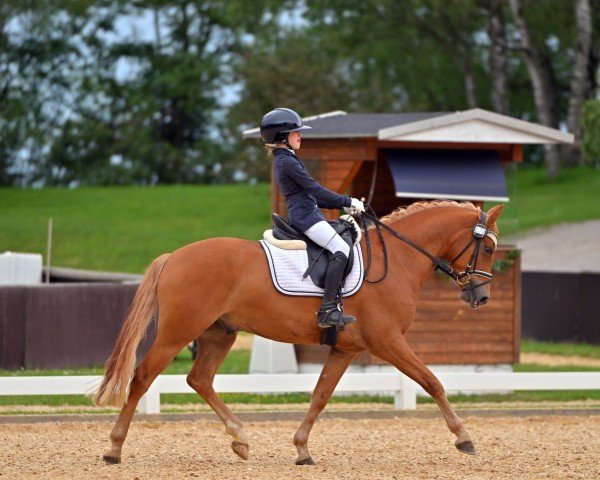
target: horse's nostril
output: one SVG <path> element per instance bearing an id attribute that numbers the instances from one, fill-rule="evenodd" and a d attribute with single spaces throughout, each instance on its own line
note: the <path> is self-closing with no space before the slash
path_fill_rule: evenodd
<path id="1" fill-rule="evenodd" d="M 479 306 L 487 304 L 489 302 L 489 298 L 488 296 L 483 296 L 479 301 Z"/>

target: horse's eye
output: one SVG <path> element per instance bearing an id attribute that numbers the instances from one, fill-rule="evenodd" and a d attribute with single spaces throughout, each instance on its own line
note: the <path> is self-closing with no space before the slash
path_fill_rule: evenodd
<path id="1" fill-rule="evenodd" d="M 493 253 L 493 249 L 491 247 L 487 246 L 486 245 L 484 249 L 486 254 L 491 255 Z"/>

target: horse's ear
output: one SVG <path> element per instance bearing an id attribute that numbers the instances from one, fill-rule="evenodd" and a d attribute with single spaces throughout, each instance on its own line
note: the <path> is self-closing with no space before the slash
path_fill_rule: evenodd
<path id="1" fill-rule="evenodd" d="M 488 217 L 487 221 L 487 225 L 490 226 L 494 224 L 496 222 L 503 210 L 504 206 L 505 205 L 501 204 L 493 207 L 487 212 Z"/>

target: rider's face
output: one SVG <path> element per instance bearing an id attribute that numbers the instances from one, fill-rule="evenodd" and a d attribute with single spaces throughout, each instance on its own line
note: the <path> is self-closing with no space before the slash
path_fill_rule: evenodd
<path id="1" fill-rule="evenodd" d="M 296 150 L 300 149 L 302 138 L 302 136 L 300 131 L 293 131 L 288 134 L 288 143 L 291 149 Z"/>

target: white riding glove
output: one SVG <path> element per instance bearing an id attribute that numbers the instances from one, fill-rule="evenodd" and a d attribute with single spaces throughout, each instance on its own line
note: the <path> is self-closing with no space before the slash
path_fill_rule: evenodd
<path id="1" fill-rule="evenodd" d="M 347 213 L 352 214 L 357 214 L 361 213 L 365 211 L 364 204 L 362 201 L 356 198 L 351 198 L 351 206 L 349 207 L 344 207 L 344 209 Z"/>

